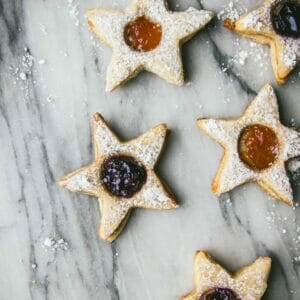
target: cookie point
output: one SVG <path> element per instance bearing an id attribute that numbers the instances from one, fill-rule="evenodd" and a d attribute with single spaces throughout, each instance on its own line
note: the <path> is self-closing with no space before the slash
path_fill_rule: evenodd
<path id="1" fill-rule="evenodd" d="M 104 121 L 103 120 L 103 118 L 101 114 L 97 112 L 97 114 L 96 112 L 93 116 L 93 120 L 96 122 Z"/>
<path id="2" fill-rule="evenodd" d="M 93 23 L 93 19 L 95 10 L 94 9 L 90 9 L 86 11 L 85 15 L 88 21 L 89 26 L 90 24 L 90 23 L 94 25 Z"/>
<path id="3" fill-rule="evenodd" d="M 268 264 L 272 265 L 271 264 L 272 260 L 271 257 L 266 256 L 263 256 L 259 258 L 261 259 Z"/>
<path id="4" fill-rule="evenodd" d="M 262 89 L 269 89 L 274 91 L 274 89 L 270 83 L 268 83 L 264 85 Z"/>
<path id="5" fill-rule="evenodd" d="M 212 191 L 215 195 L 219 196 L 223 193 L 220 191 L 220 188 L 219 181 L 218 181 L 215 179 L 212 184 L 211 187 Z"/>
<path id="6" fill-rule="evenodd" d="M 57 184 L 61 187 L 65 188 L 66 186 L 66 179 L 63 177 L 61 178 L 57 181 Z"/>
<path id="7" fill-rule="evenodd" d="M 107 82 L 106 87 L 105 89 L 106 93 L 110 93 L 117 89 L 118 87 L 118 86 L 110 84 L 111 83 Z"/>
<path id="8" fill-rule="evenodd" d="M 164 131 L 168 131 L 169 130 L 167 124 L 166 123 L 162 123 L 158 125 L 157 124 L 157 128 L 163 129 Z"/>
<path id="9" fill-rule="evenodd" d="M 204 127 L 205 123 L 206 120 L 204 119 L 199 118 L 198 120 L 197 118 L 196 124 L 197 122 L 197 126 L 201 129 Z"/>
<path id="10" fill-rule="evenodd" d="M 199 250 L 197 250 L 195 254 L 196 259 L 198 257 L 200 257 L 206 259 L 210 259 L 210 257 L 207 251 Z"/>
<path id="11" fill-rule="evenodd" d="M 175 209 L 176 209 L 180 207 L 180 205 L 178 204 L 174 201 L 173 200 L 172 207 L 170 208 Z"/>
<path id="12" fill-rule="evenodd" d="M 101 240 L 103 240 L 111 242 L 115 239 L 113 238 L 112 237 L 105 234 L 104 233 L 102 227 L 100 226 L 98 230 L 98 235 Z"/>

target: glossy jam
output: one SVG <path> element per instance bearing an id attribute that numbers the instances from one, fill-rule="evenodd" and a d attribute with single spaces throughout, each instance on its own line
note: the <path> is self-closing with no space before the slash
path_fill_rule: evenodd
<path id="1" fill-rule="evenodd" d="M 277 159 L 279 155 L 279 142 L 277 137 L 274 131 L 268 127 L 259 124 L 255 124 L 244 128 L 240 135 L 238 149 L 241 160 L 252 169 L 259 171 L 263 170 L 271 166 Z"/>
<path id="2" fill-rule="evenodd" d="M 204 293 L 199 299 L 200 300 L 241 300 L 241 298 L 237 296 L 235 292 L 228 288 L 214 288 Z"/>
<path id="3" fill-rule="evenodd" d="M 275 31 L 279 34 L 283 36 L 295 38 L 300 38 L 300 2 L 295 1 L 297 0 L 292 1 L 286 0 L 282 0 L 284 1 L 280 1 L 272 7 L 271 14 L 272 24 Z"/>
<path id="4" fill-rule="evenodd" d="M 124 30 L 124 39 L 127 45 L 132 49 L 139 52 L 147 52 L 152 50 L 156 48 L 160 43 L 162 35 L 162 30 L 161 25 L 153 22 L 144 16 L 142 16 L 127 24 Z"/>
<path id="5" fill-rule="evenodd" d="M 102 164 L 100 173 L 101 181 L 105 188 L 113 195 L 120 197 L 130 198 L 137 192 L 141 189 L 145 182 L 147 177 L 146 171 L 143 165 L 130 156 L 121 155 L 117 155 L 109 158 Z"/>

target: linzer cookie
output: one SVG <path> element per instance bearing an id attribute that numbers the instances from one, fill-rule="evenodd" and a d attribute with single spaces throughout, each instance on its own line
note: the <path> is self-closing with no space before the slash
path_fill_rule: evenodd
<path id="1" fill-rule="evenodd" d="M 265 0 L 260 7 L 252 11 L 241 16 L 235 23 L 228 26 L 235 31 L 252 39 L 259 43 L 271 45 L 271 59 L 276 79 L 279 84 L 283 84 L 290 73 L 299 63 L 300 59 L 300 0 Z"/>
<path id="2" fill-rule="evenodd" d="M 270 85 L 266 85 L 261 90 L 257 96 L 248 107 L 240 118 L 227 120 L 217 119 L 198 119 L 198 127 L 224 147 L 225 152 L 218 171 L 213 182 L 212 187 L 213 192 L 219 195 L 228 191 L 246 182 L 255 181 L 275 198 L 284 202 L 292 206 L 293 200 L 293 194 L 290 182 L 285 169 L 285 162 L 289 159 L 300 155 L 300 135 L 297 131 L 287 128 L 280 123 L 277 99 L 273 89 Z"/>
<path id="3" fill-rule="evenodd" d="M 219 299 L 234 300 L 259 300 L 263 295 L 267 287 L 267 282 L 271 266 L 271 259 L 268 257 L 261 257 L 251 264 L 241 269 L 234 274 L 231 274 L 221 266 L 214 261 L 206 252 L 198 251 L 195 256 L 194 263 L 194 282 L 195 288 L 187 295 L 179 299 L 182 300 L 215 300 Z"/>
<path id="4" fill-rule="evenodd" d="M 132 208 L 165 209 L 177 208 L 177 204 L 155 173 L 154 167 L 164 144 L 167 132 L 167 126 L 163 124 L 156 126 L 137 138 L 127 142 L 121 142 L 109 128 L 102 116 L 96 112 L 93 118 L 93 133 L 95 160 L 91 164 L 72 173 L 60 179 L 59 184 L 73 192 L 79 192 L 93 196 L 98 197 L 101 214 L 101 220 L 99 230 L 99 234 L 100 238 L 111 241 L 115 239 L 121 231 L 126 223 Z"/>
<path id="5" fill-rule="evenodd" d="M 112 48 L 113 52 L 112 59 L 107 71 L 107 83 L 106 87 L 107 91 L 112 91 L 120 86 L 130 79 L 136 76 L 142 69 L 153 73 L 173 84 L 180 85 L 184 84 L 184 79 L 180 48 L 182 44 L 191 38 L 211 20 L 214 14 L 210 11 L 198 10 L 191 8 L 184 12 L 172 12 L 168 10 L 166 1 L 162 0 L 132 0 L 128 8 L 124 11 L 108 9 L 92 9 L 87 12 L 89 28 L 97 34 L 102 41 Z"/>

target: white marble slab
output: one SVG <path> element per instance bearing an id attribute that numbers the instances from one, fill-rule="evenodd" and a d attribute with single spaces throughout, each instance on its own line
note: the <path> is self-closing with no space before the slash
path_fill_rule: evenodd
<path id="1" fill-rule="evenodd" d="M 124 300 L 143 299 L 177 299 L 192 288 L 192 263 L 195 249 L 207 250 L 232 271 L 250 262 L 260 255 L 272 255 L 273 266 L 268 289 L 264 299 L 275 300 L 300 299 L 299 274 L 300 255 L 299 208 L 290 208 L 273 200 L 255 184 L 249 184 L 219 198 L 210 193 L 210 185 L 222 154 L 221 148 L 197 129 L 195 121 L 198 117 L 232 117 L 240 114 L 263 84 L 272 82 L 279 97 L 282 120 L 285 125 L 300 125 L 299 93 L 300 89 L 299 70 L 295 72 L 286 85 L 280 87 L 275 84 L 269 61 L 269 53 L 266 47 L 256 46 L 223 28 L 220 21 L 216 20 L 182 49 L 188 84 L 181 88 L 173 86 L 150 74 L 142 74 L 122 89 L 109 95 L 105 93 L 105 72 L 112 52 L 97 40 L 87 27 L 83 12 L 92 7 L 126 6 L 129 1 L 89 0 L 0 0 L 0 136 L 1 140 L 0 171 L 0 300 L 55 299 L 120 299 Z M 61 189 L 55 182 L 59 177 L 93 160 L 91 145 L 90 118 L 95 111 L 101 112 L 120 136 L 130 138 L 161 122 L 167 122 L 171 131 L 166 150 L 158 166 L 158 172 L 175 193 L 181 205 L 177 211 L 158 211 L 136 210 L 121 236 L 112 244 L 97 239 L 99 217 L 97 200 Z M 206 0 L 201 2 L 204 8 L 220 12 L 229 5 L 227 0 Z M 174 0 L 170 2 L 172 9 L 201 8 L 197 0 Z M 260 1 L 248 0 L 235 3 L 239 9 L 252 8 Z M 300 200 L 299 178 L 294 173 L 295 199 Z M 244 62 L 237 59 L 243 50 L 250 56 Z"/>

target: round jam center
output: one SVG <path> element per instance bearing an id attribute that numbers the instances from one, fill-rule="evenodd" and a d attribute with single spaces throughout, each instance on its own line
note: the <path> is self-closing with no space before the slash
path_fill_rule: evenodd
<path id="1" fill-rule="evenodd" d="M 275 31 L 279 34 L 283 36 L 295 38 L 300 38 L 300 3 L 296 1 L 283 0 L 274 5 L 272 9 L 271 14 L 272 24 Z"/>
<path id="2" fill-rule="evenodd" d="M 146 180 L 147 176 L 146 170 L 142 164 L 138 162 L 133 158 L 128 156 L 121 155 L 111 157 L 104 161 L 100 173 L 101 181 L 106 189 L 112 194 L 119 197 L 124 197 L 128 198 L 132 196 L 141 189 Z"/>
<path id="3" fill-rule="evenodd" d="M 199 300 L 241 300 L 235 293 L 235 292 L 230 289 L 226 288 L 215 288 L 206 292 L 202 295 L 201 296 Z"/>
<path id="4" fill-rule="evenodd" d="M 124 39 L 127 45 L 132 49 L 139 52 L 147 52 L 152 50 L 156 48 L 159 44 L 161 40 L 162 34 L 162 30 L 161 25 L 153 22 L 144 16 L 142 16 L 129 23 L 125 26 L 124 33 Z"/>
<path id="5" fill-rule="evenodd" d="M 271 166 L 275 162 L 279 155 L 279 142 L 275 132 L 271 129 L 262 125 L 256 124 L 244 128 L 240 135 L 238 148 L 240 159 L 252 169 L 260 171 L 265 169 Z"/>

